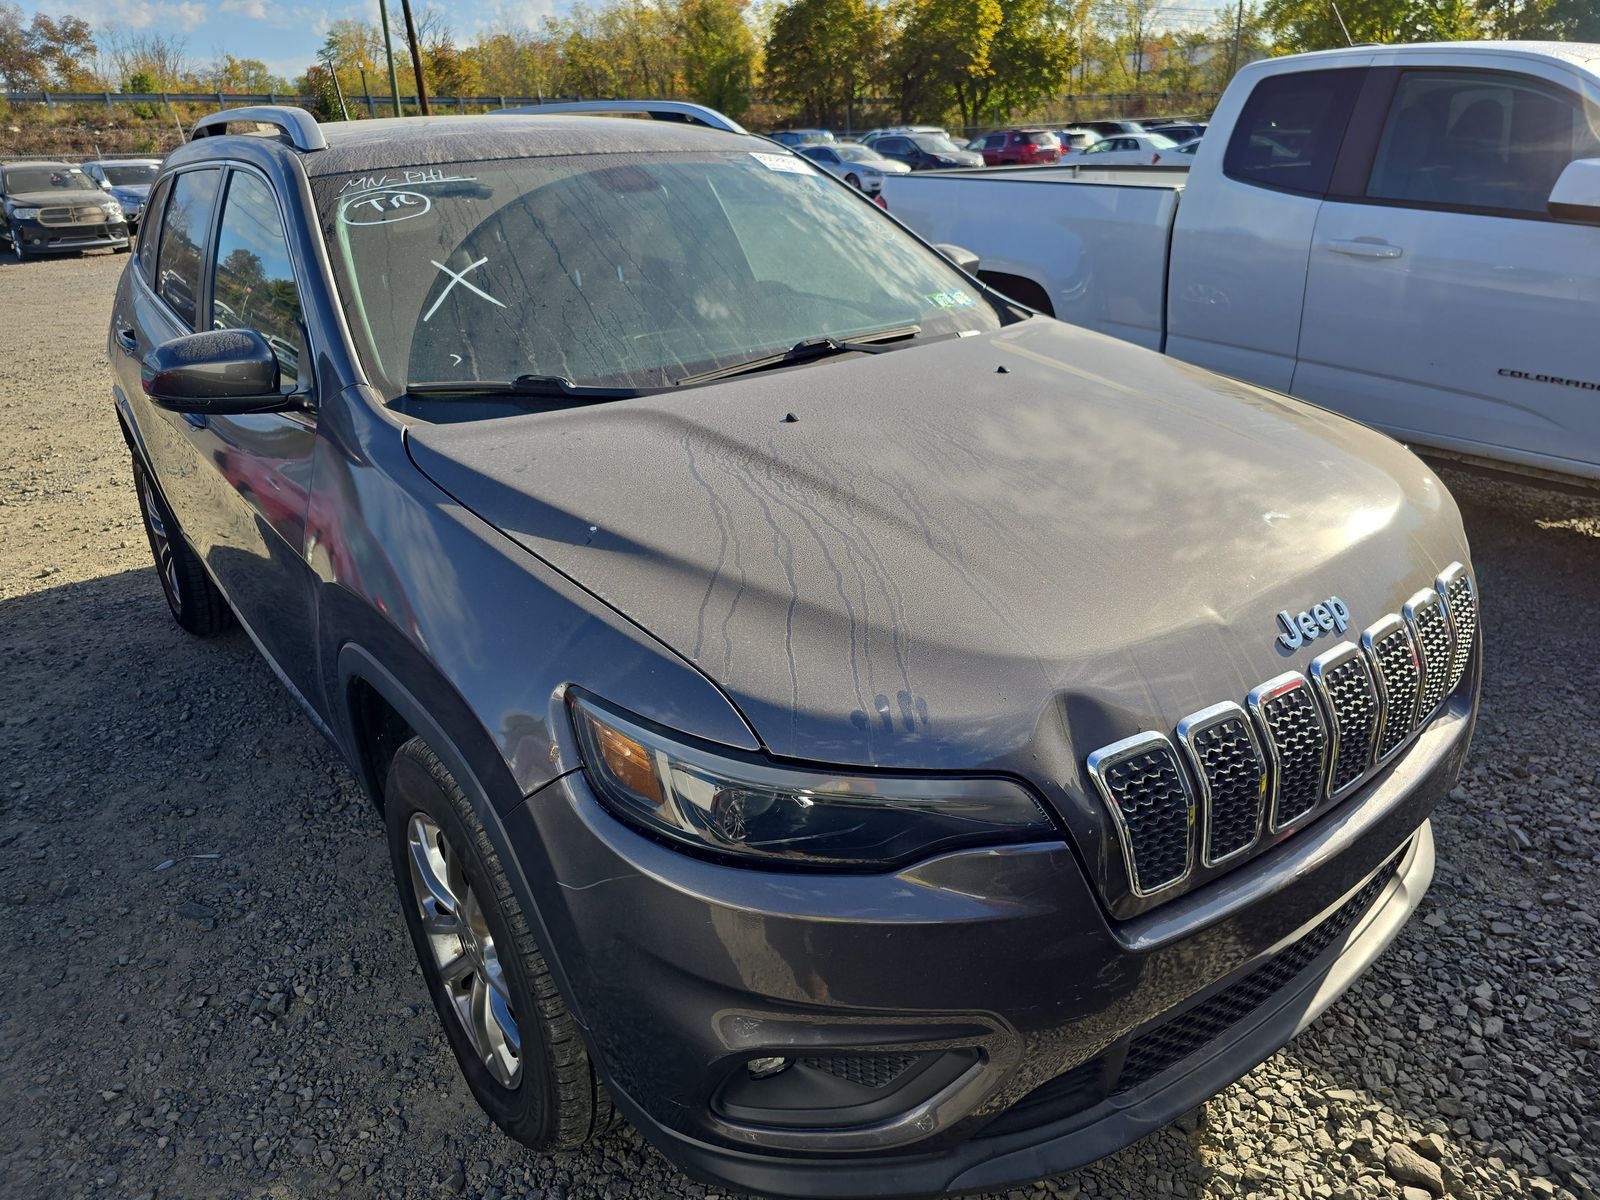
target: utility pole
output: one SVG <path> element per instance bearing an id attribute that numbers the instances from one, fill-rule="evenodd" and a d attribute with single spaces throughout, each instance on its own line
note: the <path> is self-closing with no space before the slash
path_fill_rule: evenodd
<path id="1" fill-rule="evenodd" d="M 424 69 L 417 38 L 410 0 L 401 0 L 408 42 L 413 63 L 419 105 L 422 115 L 430 115 L 430 107 L 424 79 Z"/>
<path id="2" fill-rule="evenodd" d="M 387 0 L 379 0 L 380 16 L 394 115 L 398 117 L 403 115 L 400 103 L 400 96 L 392 46 L 389 17 L 387 10 Z"/>
<path id="3" fill-rule="evenodd" d="M 1236 74 L 1239 67 L 1239 59 L 1241 47 L 1244 0 L 1239 0 L 1237 12 L 1235 32 L 1230 57 L 1229 80 Z"/>
<path id="4" fill-rule="evenodd" d="M 349 121 L 347 106 L 346 108 L 344 97 L 331 54 L 324 58 L 324 64 L 332 80 L 340 108 L 341 120 Z"/>

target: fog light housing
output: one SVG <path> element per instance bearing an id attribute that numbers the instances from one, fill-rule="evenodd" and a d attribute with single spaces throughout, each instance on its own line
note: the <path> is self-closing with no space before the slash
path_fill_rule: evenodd
<path id="1" fill-rule="evenodd" d="M 773 1056 L 750 1059 L 746 1065 L 747 1072 L 752 1079 L 766 1079 L 781 1073 L 791 1065 L 791 1060 L 785 1057 Z"/>

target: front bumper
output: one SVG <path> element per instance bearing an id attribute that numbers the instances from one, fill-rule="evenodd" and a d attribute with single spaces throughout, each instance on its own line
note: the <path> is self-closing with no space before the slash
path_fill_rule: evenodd
<path id="1" fill-rule="evenodd" d="M 36 220 L 17 220 L 13 218 L 10 225 L 19 236 L 26 250 L 32 253 L 51 253 L 110 247 L 125 247 L 130 244 L 129 223 L 125 220 L 66 225 L 44 224 Z"/>
<path id="2" fill-rule="evenodd" d="M 1057 842 L 947 854 L 891 875 L 817 875 L 736 868 L 690 857 L 631 830 L 601 807 L 578 772 L 560 778 L 508 815 L 506 828 L 601 1073 L 626 1116 L 690 1175 L 759 1193 L 796 1196 L 907 1195 L 1001 1187 L 1079 1167 L 1159 1127 L 1253 1068 L 1332 1002 L 1395 936 L 1432 878 L 1430 811 L 1454 784 L 1471 737 L 1473 690 L 1465 687 L 1400 756 L 1359 793 L 1283 844 L 1209 885 L 1131 921 L 1108 920 L 1070 847 Z M 746 1063 L 766 1055 L 831 1064 L 889 1053 L 931 1064 L 881 1105 L 842 1109 L 851 1119 L 835 1122 L 751 1105 Z M 1149 1058 L 1147 1034 L 1198 1025 L 1206 1035 L 1169 1061 Z M 810 1079 L 793 1066 L 776 1083 Z"/>

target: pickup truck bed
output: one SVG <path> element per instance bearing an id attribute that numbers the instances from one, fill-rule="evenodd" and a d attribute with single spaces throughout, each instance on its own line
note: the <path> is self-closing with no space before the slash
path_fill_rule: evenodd
<path id="1" fill-rule="evenodd" d="M 972 171 L 924 172 L 887 179 L 883 195 L 891 213 L 931 240 L 965 246 L 981 254 L 980 277 L 1014 298 L 1075 324 L 1105 332 L 1151 349 L 1163 349 L 1168 237 L 1189 170 L 1163 167 L 1088 168 L 1060 164 L 1040 167 L 1006 167 Z"/>

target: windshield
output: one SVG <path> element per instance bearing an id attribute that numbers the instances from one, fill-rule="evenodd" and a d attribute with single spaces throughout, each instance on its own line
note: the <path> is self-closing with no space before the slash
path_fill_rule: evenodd
<path id="1" fill-rule="evenodd" d="M 658 387 L 821 337 L 842 338 L 912 324 L 926 337 L 998 328 L 1004 318 L 973 285 L 862 198 L 789 153 L 729 151 L 717 153 L 579 155 L 455 164 L 313 180 L 346 311 L 374 386 L 391 399 L 415 383 L 550 376 L 593 387 Z"/>
<path id="2" fill-rule="evenodd" d="M 4 184 L 7 194 L 22 194 L 55 190 L 70 191 L 99 191 L 97 184 L 76 167 L 25 166 L 7 168 L 4 173 Z"/>
<path id="3" fill-rule="evenodd" d="M 958 152 L 960 148 L 947 137 L 941 135 L 919 134 L 911 138 L 919 147 L 931 154 L 946 154 Z"/>
<path id="4" fill-rule="evenodd" d="M 108 182 L 113 186 L 125 187 L 147 185 L 154 181 L 158 170 L 154 165 L 132 165 L 106 166 L 101 168 Z"/>
<path id="5" fill-rule="evenodd" d="M 862 144 L 845 142 L 837 144 L 835 148 L 841 157 L 858 162 L 869 162 L 882 160 L 883 156 L 871 148 Z"/>

